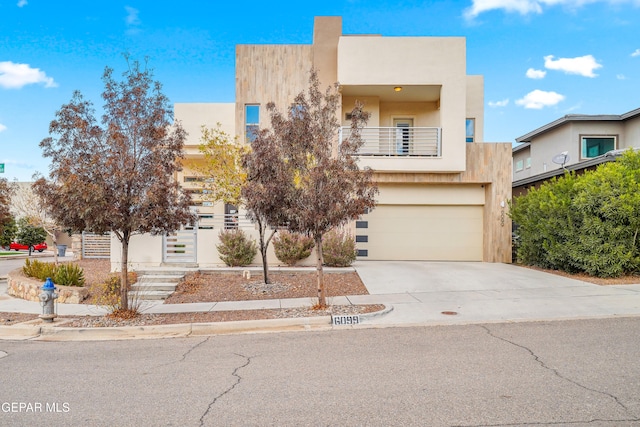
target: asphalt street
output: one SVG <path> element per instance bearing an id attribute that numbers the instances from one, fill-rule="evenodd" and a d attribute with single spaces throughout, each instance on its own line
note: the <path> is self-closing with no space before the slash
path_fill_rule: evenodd
<path id="1" fill-rule="evenodd" d="M 275 425 L 282 426 L 323 425 L 420 426 L 531 426 L 554 425 L 589 426 L 640 426 L 640 364 L 637 357 L 640 340 L 640 318 L 628 318 L 438 326 L 237 335 L 157 340 L 82 342 L 0 341 L 0 425 L 101 426 L 160 426 Z"/>

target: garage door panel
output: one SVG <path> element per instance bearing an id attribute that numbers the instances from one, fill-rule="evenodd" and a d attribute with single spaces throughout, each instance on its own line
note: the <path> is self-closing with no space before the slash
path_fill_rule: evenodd
<path id="1" fill-rule="evenodd" d="M 483 206 L 432 206 L 410 205 L 380 205 L 363 219 L 368 220 L 368 229 L 357 231 L 359 235 L 364 234 L 368 235 L 368 243 L 358 244 L 358 249 L 366 249 L 368 256 L 362 259 L 383 260 L 450 260 L 481 261 L 483 240 Z"/>

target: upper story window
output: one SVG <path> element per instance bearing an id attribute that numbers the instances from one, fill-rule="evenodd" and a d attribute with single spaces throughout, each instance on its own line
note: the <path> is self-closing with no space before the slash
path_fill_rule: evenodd
<path id="1" fill-rule="evenodd" d="M 604 154 L 609 151 L 616 149 L 616 136 L 581 136 L 581 157 L 585 159 L 597 157 Z"/>
<path id="2" fill-rule="evenodd" d="M 525 162 L 525 166 L 526 168 L 530 168 L 531 166 L 531 157 L 527 157 Z"/>
<path id="3" fill-rule="evenodd" d="M 250 143 L 254 141 L 257 135 L 259 128 L 260 105 L 256 104 L 245 104 L 245 140 Z"/>
<path id="4" fill-rule="evenodd" d="M 467 118 L 466 121 L 466 141 L 467 143 L 471 143 L 475 142 L 475 119 L 473 118 Z"/>
<path id="5" fill-rule="evenodd" d="M 292 104 L 290 108 L 291 112 L 291 116 L 294 118 L 301 119 L 303 118 L 303 114 L 305 110 L 304 106 L 300 104 Z"/>
<path id="6" fill-rule="evenodd" d="M 516 172 L 522 171 L 524 168 L 524 161 L 522 160 L 518 160 L 516 163 L 515 168 Z"/>

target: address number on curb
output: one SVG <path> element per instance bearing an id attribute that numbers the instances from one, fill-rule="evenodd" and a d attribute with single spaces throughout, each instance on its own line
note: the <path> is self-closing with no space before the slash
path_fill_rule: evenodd
<path id="1" fill-rule="evenodd" d="M 343 315 L 339 316 L 332 316 L 332 321 L 333 325 L 355 325 L 360 323 L 360 316 L 358 315 Z"/>

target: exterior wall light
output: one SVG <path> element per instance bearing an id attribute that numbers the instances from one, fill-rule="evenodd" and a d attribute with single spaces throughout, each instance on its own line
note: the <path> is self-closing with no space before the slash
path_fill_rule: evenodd
<path id="1" fill-rule="evenodd" d="M 394 91 L 398 92 L 402 91 L 403 88 L 399 86 L 395 86 L 397 87 L 394 87 Z"/>

